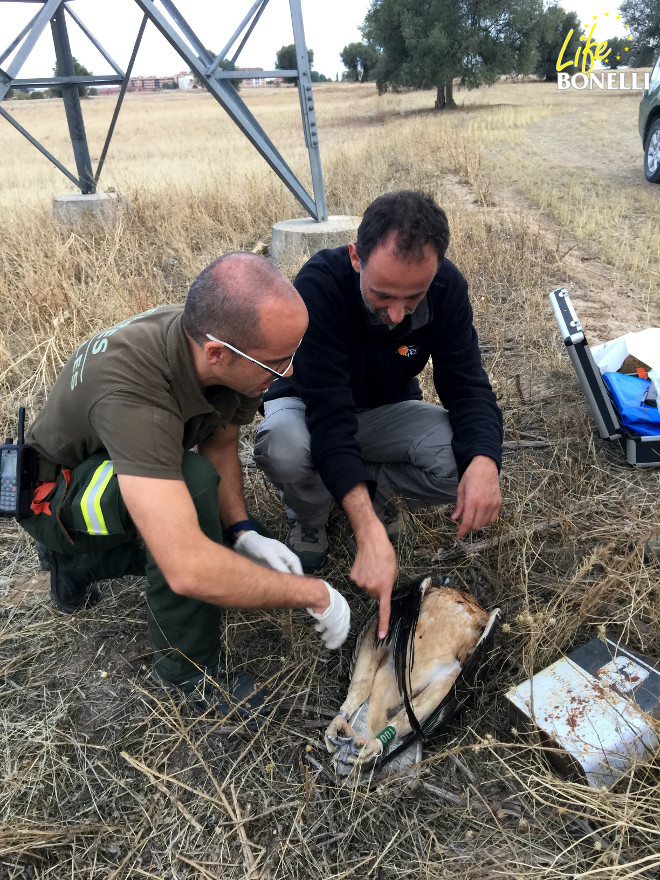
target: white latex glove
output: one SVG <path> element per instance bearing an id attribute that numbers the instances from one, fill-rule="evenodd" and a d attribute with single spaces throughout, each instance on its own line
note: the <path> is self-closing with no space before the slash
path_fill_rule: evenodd
<path id="1" fill-rule="evenodd" d="M 298 556 L 282 543 L 274 539 L 268 538 L 253 530 L 249 530 L 242 533 L 235 541 L 233 549 L 240 554 L 272 569 L 284 573 L 290 573 L 299 575 L 303 574 L 302 564 Z"/>
<path id="2" fill-rule="evenodd" d="M 328 590 L 330 601 L 328 608 L 322 613 L 318 613 L 307 608 L 308 613 L 318 621 L 314 628 L 319 633 L 326 647 L 330 649 L 335 649 L 340 647 L 346 639 L 350 628 L 350 610 L 348 604 L 342 595 L 329 584 L 323 581 Z"/>

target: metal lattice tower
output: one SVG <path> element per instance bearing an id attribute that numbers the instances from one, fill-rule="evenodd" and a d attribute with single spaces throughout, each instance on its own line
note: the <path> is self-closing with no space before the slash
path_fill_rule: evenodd
<path id="1" fill-rule="evenodd" d="M 85 194 L 95 193 L 146 25 L 151 22 L 185 62 L 201 83 L 215 98 L 309 214 L 318 222 L 328 219 L 313 97 L 311 74 L 304 33 L 301 0 L 289 0 L 297 65 L 297 69 L 269 71 L 235 69 L 236 61 L 270 0 L 256 0 L 221 51 L 215 56 L 207 50 L 172 0 L 132 0 L 144 12 L 127 68 L 123 71 L 73 10 L 71 0 L 0 0 L 0 4 L 4 2 L 27 2 L 40 5 L 38 12 L 0 55 L 0 102 L 11 88 L 40 88 L 54 86 L 61 89 L 69 132 L 75 158 L 76 174 L 69 170 L 0 105 L 0 114 L 22 134 Z M 276 76 L 297 77 L 303 130 L 310 163 L 313 191 L 312 197 L 285 161 L 229 80 Z M 78 90 L 79 85 L 120 85 L 120 91 L 96 171 L 92 167 Z M 74 21 L 116 73 L 104 76 L 76 76 L 67 27 L 68 18 Z M 59 75 L 43 78 L 21 79 L 18 75 L 41 35 L 50 23 Z"/>

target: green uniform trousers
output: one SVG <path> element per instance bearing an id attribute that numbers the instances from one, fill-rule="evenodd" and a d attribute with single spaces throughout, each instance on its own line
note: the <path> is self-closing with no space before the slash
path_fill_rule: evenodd
<path id="1" fill-rule="evenodd" d="M 88 575 L 91 582 L 128 575 L 146 575 L 148 582 L 147 594 L 149 638 L 159 672 L 172 682 L 179 683 L 198 673 L 200 668 L 217 663 L 220 651 L 220 627 L 223 608 L 175 594 L 142 541 L 121 497 L 117 478 L 105 453 L 97 453 L 69 472 L 61 472 L 50 491 L 43 500 L 42 511 L 21 519 L 20 524 L 35 540 L 50 549 L 73 556 L 76 570 Z M 202 532 L 216 543 L 223 543 L 223 529 L 218 510 L 219 476 L 210 462 L 199 454 L 185 451 L 182 460 L 182 475 L 193 500 Z"/>

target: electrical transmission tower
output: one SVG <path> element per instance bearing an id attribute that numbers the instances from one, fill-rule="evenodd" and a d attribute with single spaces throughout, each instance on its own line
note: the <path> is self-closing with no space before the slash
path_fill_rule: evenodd
<path id="1" fill-rule="evenodd" d="M 122 70 L 76 13 L 70 0 L 0 0 L 0 26 L 2 22 L 2 2 L 23 2 L 41 6 L 31 20 L 0 55 L 0 102 L 10 89 L 56 87 L 61 90 L 77 173 L 68 169 L 0 105 L 0 114 L 23 135 L 85 194 L 95 193 L 146 26 L 150 21 L 180 56 L 200 82 L 214 97 L 284 183 L 307 212 L 317 221 L 327 220 L 327 212 L 309 62 L 303 27 L 301 0 L 289 0 L 297 65 L 295 69 L 270 71 L 235 69 L 236 62 L 270 0 L 257 0 L 251 4 L 242 21 L 218 54 L 214 56 L 195 33 L 173 0 L 132 0 L 144 12 L 126 71 Z M 297 77 L 303 130 L 310 163 L 313 196 L 308 193 L 229 81 L 254 77 L 267 78 L 276 77 Z M 96 170 L 92 166 L 78 89 L 78 85 L 118 85 L 120 91 Z M 68 21 L 75 22 L 115 72 L 105 76 L 76 76 L 68 31 Z M 18 78 L 21 70 L 49 23 L 54 44 L 58 76 L 27 79 Z M 112 15 L 112 1 L 107 0 L 107 14 Z"/>

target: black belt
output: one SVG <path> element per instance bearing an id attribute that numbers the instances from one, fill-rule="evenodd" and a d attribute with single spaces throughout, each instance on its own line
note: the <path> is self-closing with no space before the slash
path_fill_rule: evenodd
<path id="1" fill-rule="evenodd" d="M 43 457 L 39 456 L 38 461 L 38 465 L 37 480 L 40 482 L 52 482 L 56 480 L 61 470 L 61 466 Z"/>

